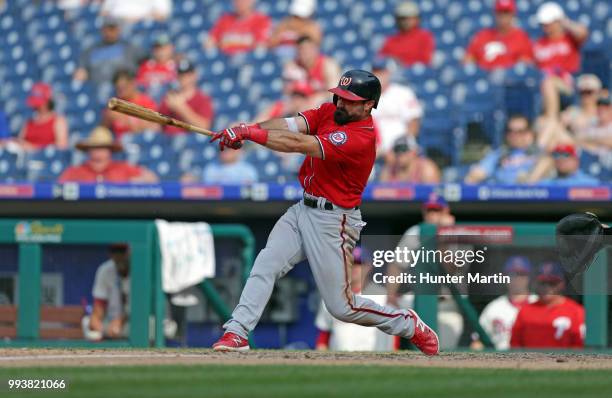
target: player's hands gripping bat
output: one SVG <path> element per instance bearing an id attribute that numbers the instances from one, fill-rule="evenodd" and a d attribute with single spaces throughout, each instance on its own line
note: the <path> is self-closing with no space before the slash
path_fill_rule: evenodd
<path id="1" fill-rule="evenodd" d="M 567 275 L 571 277 L 587 270 L 594 260 L 597 253 L 605 245 L 604 236 L 608 235 L 612 235 L 612 228 L 601 223 L 595 214 L 587 212 L 571 214 L 565 217 L 557 223 L 556 230 L 556 240 L 560 263 L 564 268 Z"/>
<path id="2" fill-rule="evenodd" d="M 244 140 L 249 140 L 264 145 L 267 143 L 268 131 L 260 128 L 259 125 L 247 125 L 243 123 L 238 126 L 231 127 L 216 133 L 213 137 L 211 141 L 212 142 L 219 140 L 219 147 L 222 152 L 226 146 L 227 147 L 233 149 L 237 149 L 241 148 Z"/>
<path id="3" fill-rule="evenodd" d="M 114 97 L 108 101 L 108 108 L 114 111 L 162 125 L 174 126 L 186 130 L 198 133 L 210 137 L 214 135 L 215 133 L 211 131 L 162 114 L 148 108 Z"/>

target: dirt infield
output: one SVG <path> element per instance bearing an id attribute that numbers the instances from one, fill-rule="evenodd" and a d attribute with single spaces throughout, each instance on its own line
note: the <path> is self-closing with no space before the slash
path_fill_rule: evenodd
<path id="1" fill-rule="evenodd" d="M 13 367 L 87 366 L 148 365 L 160 365 L 181 364 L 188 365 L 207 364 L 258 365 L 273 364 L 304 365 L 337 365 L 346 364 L 460 368 L 546 369 L 559 370 L 588 369 L 612 369 L 612 355 L 606 354 L 516 352 L 510 353 L 444 353 L 432 358 L 411 352 L 393 353 L 349 353 L 302 351 L 259 350 L 243 353 L 217 353 L 211 350 L 187 349 L 141 350 L 101 350 L 79 349 L 25 349 L 0 349 L 0 368 Z"/>

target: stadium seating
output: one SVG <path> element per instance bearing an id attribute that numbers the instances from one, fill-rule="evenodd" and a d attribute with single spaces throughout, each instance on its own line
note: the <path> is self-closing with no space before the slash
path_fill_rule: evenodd
<path id="1" fill-rule="evenodd" d="M 494 23 L 490 3 L 477 0 L 419 0 L 423 25 L 435 33 L 437 48 L 432 66 L 417 65 L 399 71 L 396 78 L 412 87 L 426 108 L 420 142 L 427 153 L 437 152 L 444 164 L 461 169 L 461 148 L 466 139 L 467 125 L 478 124 L 489 144 L 496 146 L 501 143 L 503 121 L 507 114 L 520 112 L 534 118 L 540 107 L 539 89 L 540 72 L 522 64 L 503 72 L 489 74 L 477 68 L 461 65 L 464 49 L 475 32 Z M 41 80 L 53 85 L 57 109 L 68 117 L 72 145 L 84 136 L 100 121 L 100 109 L 110 91 L 97 92 L 91 85 L 71 81 L 81 51 L 99 39 L 99 2 L 93 2 L 74 12 L 64 14 L 54 1 L 10 0 L 0 12 L 0 108 L 8 114 L 11 132 L 16 135 L 30 113 L 24 101 L 33 82 Z M 281 62 L 274 52 L 263 49 L 231 59 L 215 50 L 202 50 L 202 40 L 205 33 L 223 13 L 230 9 L 232 3 L 209 0 L 173 1 L 173 17 L 167 23 L 147 22 L 132 25 L 125 35 L 136 45 L 145 50 L 150 48 L 156 32 L 169 32 L 177 49 L 196 63 L 201 86 L 213 99 L 216 112 L 212 128 L 220 129 L 233 122 L 248 120 L 282 95 Z M 387 35 L 395 31 L 393 10 L 397 1 L 319 0 L 315 16 L 324 28 L 322 51 L 332 56 L 345 68 L 366 68 Z M 216 156 L 200 137 L 185 136 L 166 140 L 145 136 L 126 140 L 125 158 L 158 171 L 164 179 L 171 179 L 187 171 L 197 171 Z M 608 88 L 612 77 L 612 4 L 605 0 L 560 0 L 569 16 L 589 25 L 591 34 L 583 50 L 583 70 L 597 74 Z M 64 159 L 64 154 L 36 154 L 18 166 L 6 151 L 0 154 L 0 172 L 3 181 L 25 178 L 35 181 L 52 180 L 59 168 L 83 159 L 80 153 Z M 532 36 L 540 36 L 540 29 L 533 15 L 543 0 L 517 0 L 518 22 Z M 264 180 L 283 180 L 287 175 L 278 159 L 260 162 L 255 154 L 247 158 L 259 167 Z M 257 7 L 277 21 L 286 15 L 290 0 L 260 0 Z M 598 166 L 587 159 L 585 169 L 593 172 Z M 597 176 L 608 178 L 610 174 L 600 171 Z M 44 173 L 38 166 L 45 165 Z"/>

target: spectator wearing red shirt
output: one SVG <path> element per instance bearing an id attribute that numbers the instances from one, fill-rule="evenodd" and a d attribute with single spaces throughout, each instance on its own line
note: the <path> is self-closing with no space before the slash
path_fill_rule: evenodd
<path id="1" fill-rule="evenodd" d="M 177 59 L 172 42 L 167 34 L 159 34 L 154 41 L 152 51 L 152 56 L 141 64 L 137 72 L 136 77 L 138 85 L 145 89 L 148 94 L 154 96 L 161 91 L 168 85 L 175 81 L 177 77 L 177 73 L 176 69 Z"/>
<path id="2" fill-rule="evenodd" d="M 514 0 L 496 0 L 495 7 L 495 14 L 496 26 L 492 28 L 486 28 L 478 32 L 471 41 L 467 49 L 464 61 L 467 63 L 474 62 L 483 69 L 508 68 L 519 62 L 532 62 L 532 47 L 531 42 L 527 34 L 521 29 L 514 25 L 516 6 Z"/>
<path id="3" fill-rule="evenodd" d="M 224 14 L 212 28 L 205 42 L 205 47 L 210 48 L 216 47 L 228 55 L 234 55 L 238 53 L 250 51 L 261 45 L 265 45 L 268 39 L 269 32 L 271 25 L 271 21 L 269 17 L 254 10 L 255 0 L 233 0 L 234 12 Z"/>
<path id="4" fill-rule="evenodd" d="M 327 88 L 333 86 L 339 80 L 341 73 L 340 67 L 334 59 L 321 53 L 319 45 L 314 39 L 309 36 L 302 36 L 297 41 L 297 51 L 295 59 L 285 64 L 283 71 L 283 78 L 288 81 L 301 83 L 308 86 L 313 93 L 310 97 L 310 102 L 308 107 L 315 107 L 329 99 L 329 95 Z"/>
<path id="5" fill-rule="evenodd" d="M 160 108 L 160 112 L 175 118 L 179 119 L 206 129 L 210 128 L 213 117 L 213 110 L 212 99 L 197 88 L 198 76 L 193 64 L 187 59 L 180 60 L 177 67 L 178 77 L 178 89 L 168 92 L 162 102 Z M 175 134 L 185 132 L 181 129 L 173 126 L 164 126 L 164 132 L 170 134 Z"/>
<path id="6" fill-rule="evenodd" d="M 68 146 L 68 126 L 65 117 L 54 112 L 54 106 L 53 95 L 51 87 L 47 84 L 40 82 L 34 84 L 26 101 L 28 106 L 34 110 L 33 116 L 26 121 L 19 134 L 17 142 L 20 146 L 26 150 L 35 151 L 50 145 L 54 145 L 59 149 L 66 149 Z"/>
<path id="7" fill-rule="evenodd" d="M 548 2 L 541 5 L 537 13 L 537 19 L 544 33 L 534 44 L 533 51 L 535 60 L 539 68 L 544 72 L 545 76 L 541 87 L 545 117 L 552 120 L 558 118 L 560 110 L 560 94 L 571 95 L 573 91 L 573 81 L 572 74 L 578 72 L 580 65 L 580 48 L 589 35 L 586 27 L 570 20 L 566 17 L 562 8 L 554 2 Z"/>
<path id="8" fill-rule="evenodd" d="M 113 78 L 113 83 L 115 87 L 116 96 L 121 99 L 128 101 L 147 108 L 157 110 L 157 105 L 152 99 L 138 90 L 134 75 L 130 70 L 123 69 L 116 72 Z M 160 130 L 158 124 L 106 109 L 103 118 L 103 125 L 110 129 L 119 140 L 124 134 L 138 132 L 145 130 Z"/>
<path id="9" fill-rule="evenodd" d="M 106 127 L 96 127 L 86 140 L 77 143 L 76 148 L 87 153 L 88 157 L 85 163 L 79 166 L 73 166 L 66 169 L 59 178 L 59 183 L 70 182 L 97 183 L 107 182 L 112 183 L 155 183 L 159 180 L 154 173 L 144 167 L 132 165 L 128 163 L 116 161 L 112 159 L 112 153 L 122 151 L 121 145 L 113 140 L 112 134 Z"/>
<path id="10" fill-rule="evenodd" d="M 540 266 L 537 278 L 537 292 L 540 298 L 535 302 L 524 305 L 519 311 L 512 329 L 510 344 L 512 348 L 584 348 L 585 318 L 584 308 L 578 303 L 561 295 L 565 287 L 564 274 L 560 266 L 555 263 L 545 263 Z"/>
<path id="11" fill-rule="evenodd" d="M 402 63 L 405 67 L 417 63 L 430 64 L 435 48 L 435 40 L 432 33 L 420 27 L 420 11 L 417 5 L 410 1 L 399 3 L 395 11 L 395 15 L 397 26 L 399 32 L 392 36 L 388 37 L 379 52 L 379 56 L 386 57 L 391 57 Z"/>

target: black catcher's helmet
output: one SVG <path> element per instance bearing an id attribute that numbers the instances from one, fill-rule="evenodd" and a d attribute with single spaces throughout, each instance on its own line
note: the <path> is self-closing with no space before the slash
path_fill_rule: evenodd
<path id="1" fill-rule="evenodd" d="M 337 96 L 351 101 L 375 100 L 374 107 L 375 109 L 377 107 L 381 93 L 381 84 L 378 78 L 370 72 L 362 70 L 351 70 L 344 73 L 340 79 L 338 86 L 328 91 L 334 94 L 333 103 L 337 104 Z"/>

